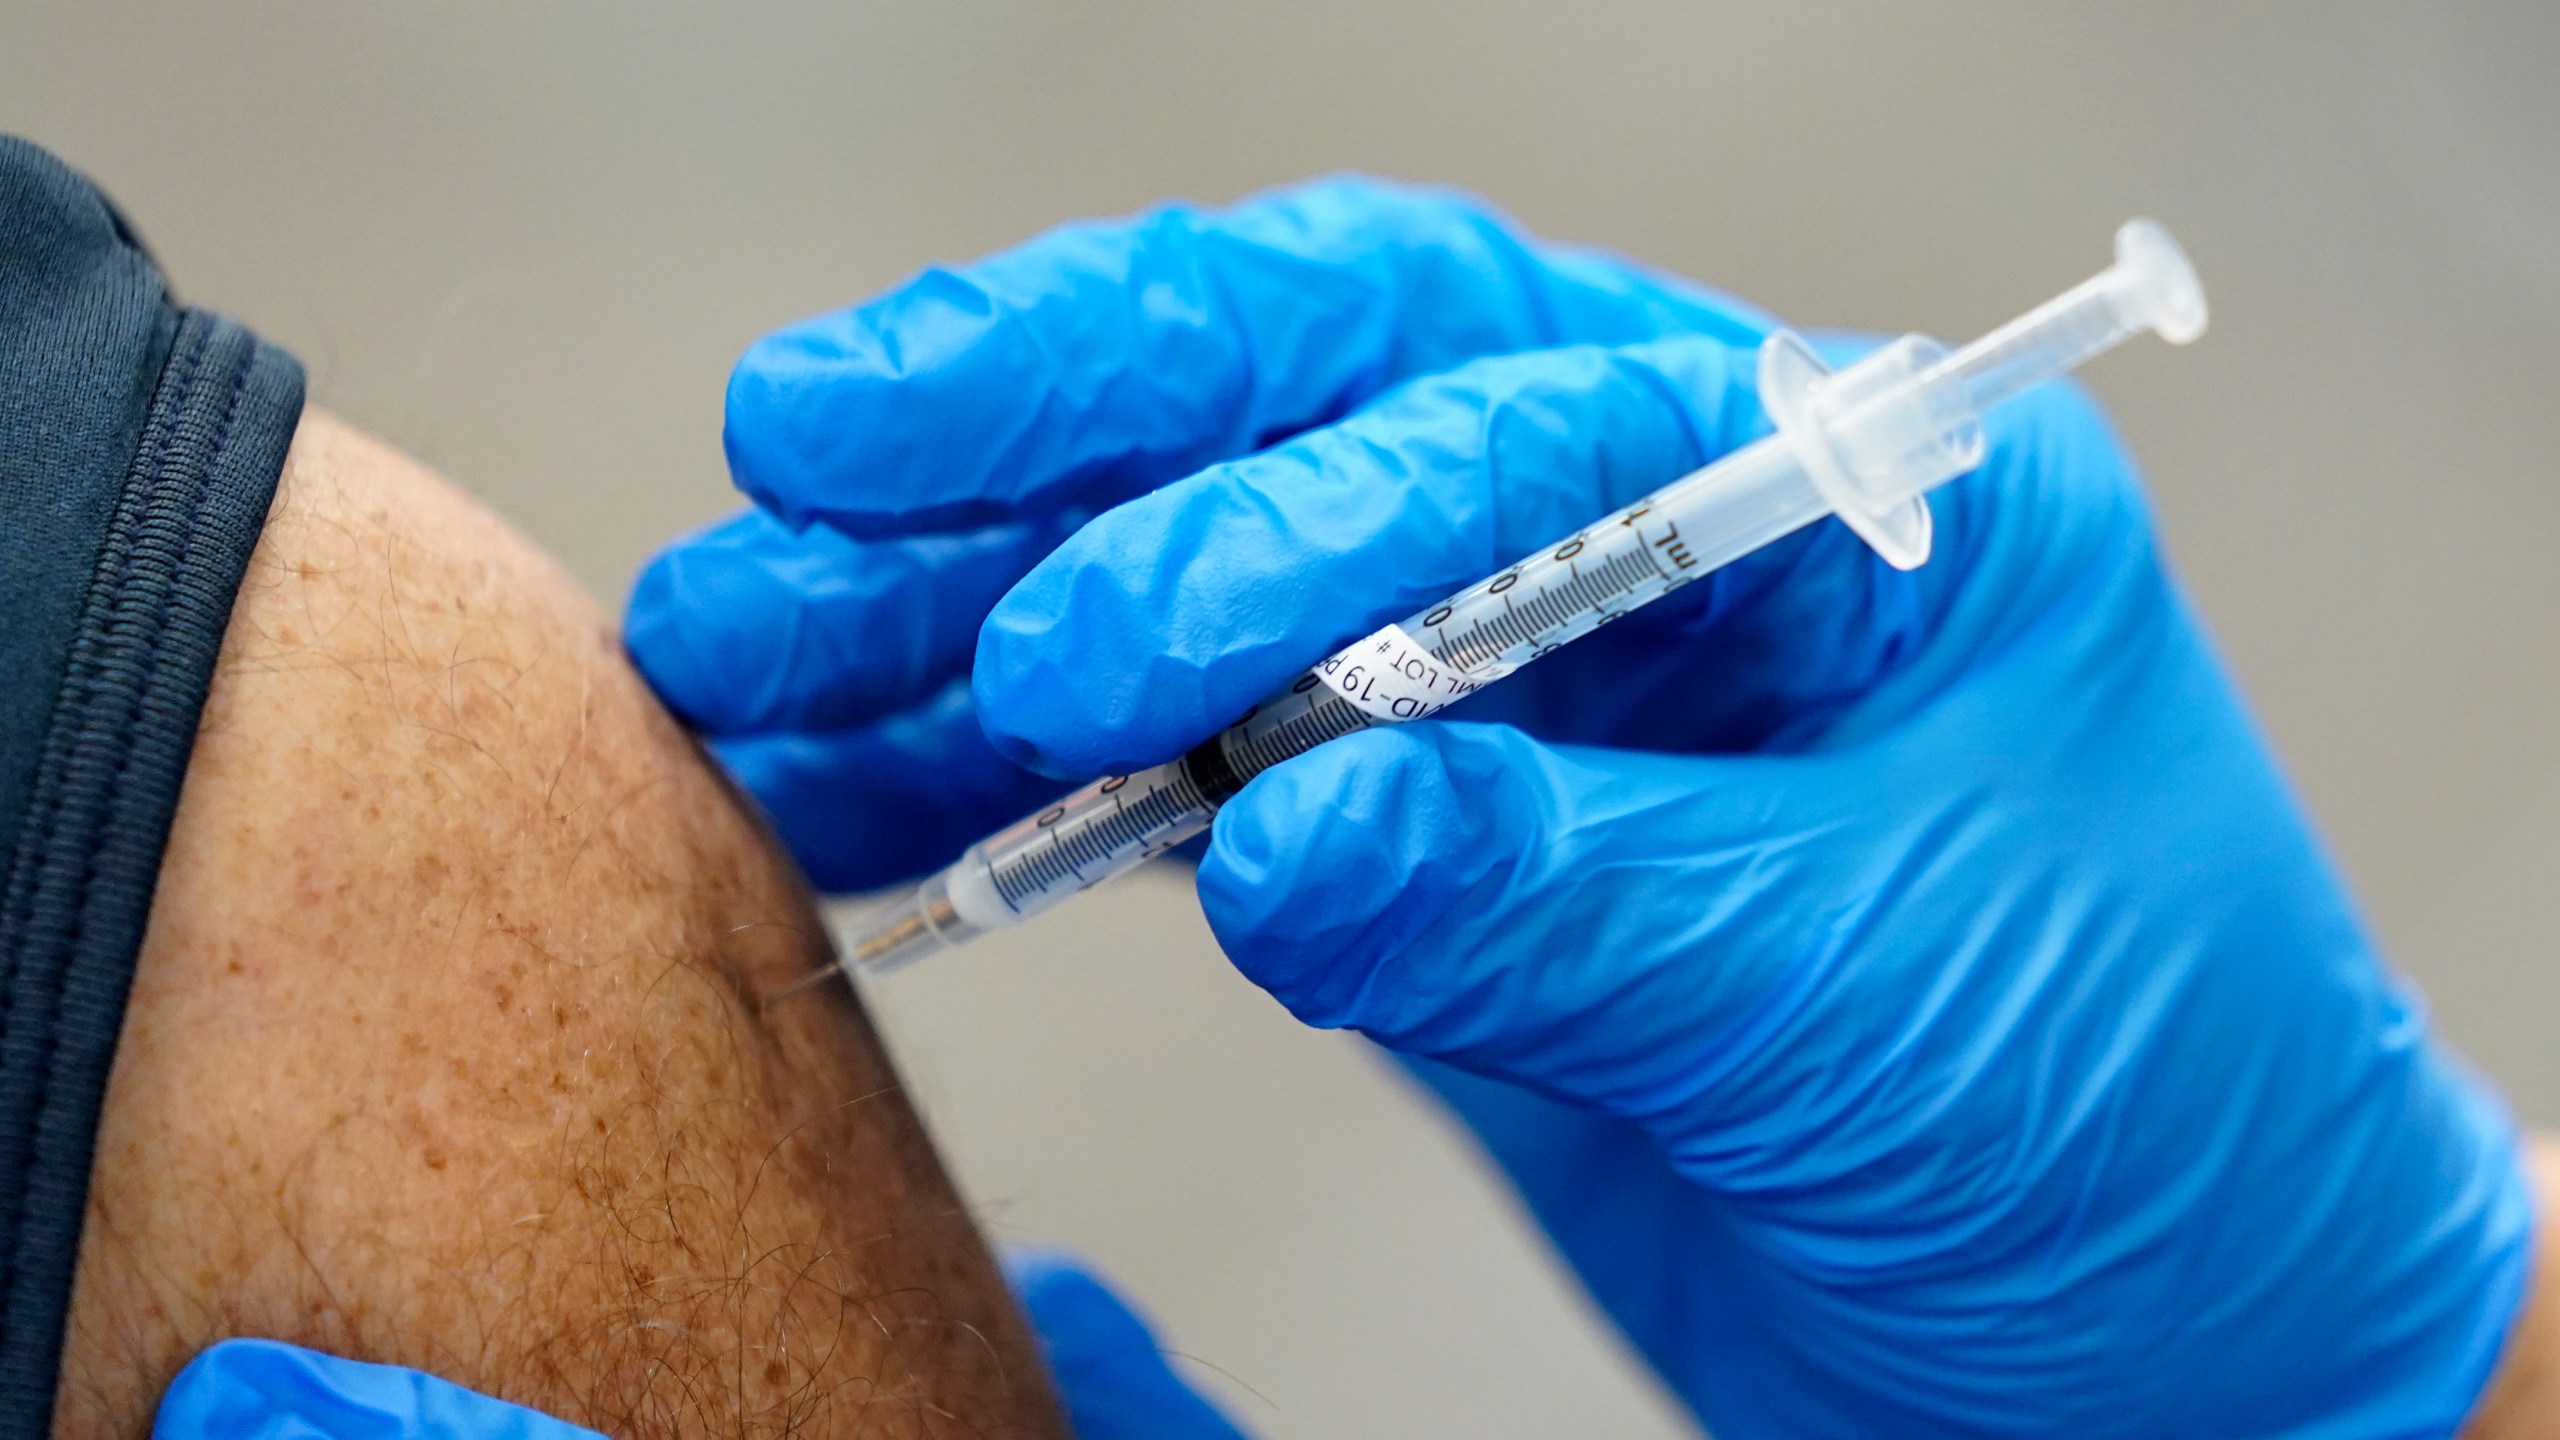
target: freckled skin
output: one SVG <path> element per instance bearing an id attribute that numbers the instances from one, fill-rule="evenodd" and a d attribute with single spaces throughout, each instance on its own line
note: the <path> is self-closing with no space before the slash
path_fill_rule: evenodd
<path id="1" fill-rule="evenodd" d="M 861 1012 L 844 990 L 762 1016 L 755 1000 L 823 960 L 824 934 L 799 882 L 705 761 L 635 680 L 597 608 L 522 538 L 427 473 L 324 415 L 307 416 L 231 628 L 171 840 L 102 1124 L 55 1429 L 65 1436 L 142 1436 L 167 1378 L 212 1340 L 254 1334 L 425 1369 L 616 1435 L 1056 1436 L 1065 1433 L 1021 1324 Z"/>

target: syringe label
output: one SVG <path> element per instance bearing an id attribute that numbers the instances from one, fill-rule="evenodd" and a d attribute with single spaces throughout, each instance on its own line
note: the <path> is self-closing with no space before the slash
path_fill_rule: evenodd
<path id="1" fill-rule="evenodd" d="M 1396 624 L 1390 624 L 1339 651 L 1315 667 L 1314 674 L 1362 712 L 1384 721 L 1401 722 L 1424 718 L 1480 688 L 1481 682 L 1457 673 Z"/>

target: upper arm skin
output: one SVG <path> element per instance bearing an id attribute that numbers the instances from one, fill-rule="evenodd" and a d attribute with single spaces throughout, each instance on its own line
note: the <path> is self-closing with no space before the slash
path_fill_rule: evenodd
<path id="1" fill-rule="evenodd" d="M 211 1340 L 253 1334 L 422 1369 L 617 1435 L 1046 1435 L 1064 1433 L 1019 1319 L 858 1008 L 841 988 L 763 1015 L 755 999 L 824 959 L 826 939 L 796 875 L 624 663 L 608 622 L 564 574 L 495 518 L 411 463 L 315 410 L 305 418 L 230 629 L 175 823 L 102 1121 L 55 1428 L 62 1435 L 141 1435 L 167 1378 Z"/>

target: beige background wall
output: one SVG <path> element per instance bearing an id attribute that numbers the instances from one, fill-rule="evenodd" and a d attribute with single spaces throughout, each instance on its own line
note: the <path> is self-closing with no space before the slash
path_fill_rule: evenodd
<path id="1" fill-rule="evenodd" d="M 1310 0 L 1286 6 L 534 3 L 173 5 L 13 0 L 0 7 L 0 121 L 86 166 L 124 199 L 191 296 L 249 319 L 306 358 L 318 398 L 435 462 L 511 514 L 611 599 L 656 542 L 727 507 L 716 429 L 725 367 L 759 330 L 1073 217 L 1350 167 L 1471 184 L 1540 227 L 1711 277 L 1803 320 L 1966 335 L 2100 263 L 2114 222 L 2147 211 L 2187 239 L 2214 293 L 2215 332 L 2195 351 L 2131 350 L 2093 374 L 2148 463 L 2175 554 L 2397 957 L 2426 984 L 2447 1029 L 2542 1123 L 2560 1123 L 2560 447 L 2560 8 L 2538 4 L 1749 5 Z M 1139 1289 L 1241 1414 L 1270 1436 L 1680 1434 L 1435 1122 L 1347 1041 L 1302 1033 L 1220 964 L 1183 884 L 1154 876 L 1018 939 L 882 987 L 876 999 L 958 1167 L 994 1230 L 1081 1245 Z"/>

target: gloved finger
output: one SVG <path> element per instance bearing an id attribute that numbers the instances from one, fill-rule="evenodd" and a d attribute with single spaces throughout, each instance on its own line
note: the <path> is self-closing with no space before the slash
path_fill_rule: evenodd
<path id="1" fill-rule="evenodd" d="M 1147 1323 L 1100 1279 L 1073 1257 L 1050 1251 L 1010 1250 L 1003 1257 L 1005 1270 L 1032 1323 L 1079 1440 L 1243 1440 L 1243 1432 L 1171 1369 Z"/>
<path id="2" fill-rule="evenodd" d="M 991 749 L 975 716 L 965 682 L 955 682 L 925 703 L 882 721 L 842 732 L 773 733 L 713 740 L 709 746 L 731 775 L 762 807 L 778 835 L 819 890 L 836 893 L 859 892 L 914 878 L 946 863 L 983 835 L 1043 806 L 1066 786 L 1013 765 Z"/>
<path id="3" fill-rule="evenodd" d="M 1242 971 L 1308 1024 L 1358 1030 L 1393 1050 L 1442 1061 L 1651 1127 L 1701 1118 L 1770 1055 L 1789 1051 L 1800 1075 L 1843 1037 L 1790 1030 L 1804 999 L 1894 886 L 1897 858 L 1926 859 L 1927 805 L 1872 791 L 1895 778 L 1862 753 L 1850 785 L 1846 757 L 1704 758 L 1546 746 L 1508 727 L 1430 722 L 1348 735 L 1259 775 L 1220 812 L 1198 882 L 1203 908 L 1222 946 Z"/>
<path id="4" fill-rule="evenodd" d="M 748 511 L 672 544 L 646 565 L 635 584 L 626 617 L 625 644 L 635 664 L 672 709 L 706 733 L 725 735 L 777 730 L 843 730 L 917 703 L 967 670 L 983 614 L 1010 585 L 1086 518 L 1078 512 L 970 531 L 858 543 L 819 526 L 796 532 L 762 512 Z"/>
<path id="5" fill-rule="evenodd" d="M 1256 455 L 1219 465 L 1113 510 L 1071 537 L 997 604 L 982 630 L 973 677 L 981 713 L 998 748 L 1025 765 L 1068 776 L 1150 764 L 1206 738 L 1336 646 L 1413 611 L 1730 450 L 1765 427 L 1754 390 L 1755 353 L 1693 337 L 1618 348 L 1576 347 L 1489 358 L 1406 386 L 1345 420 Z"/>
<path id="6" fill-rule="evenodd" d="M 1157 762 L 1205 739 L 1340 644 L 1412 612 L 1764 432 L 1753 352 L 1691 338 L 1606 349 L 1584 347 L 1491 358 L 1411 384 L 1343 421 L 1256 456 L 1217 466 L 1104 514 L 1070 538 L 999 602 L 982 629 L 973 677 L 981 713 L 1000 751 L 1043 772 L 1083 776 Z M 1553 737 L 1686 749 L 1807 748 L 1890 722 L 2027 623 L 2107 546 L 2150 543 L 2136 485 L 2111 432 L 2078 390 L 2047 386 L 1986 418 L 1986 459 L 1977 472 L 1931 495 L 1940 558 L 1914 572 L 1894 571 L 1837 521 L 1821 522 L 1738 560 L 1452 712 L 1518 721 Z M 1888 695 L 1884 683 L 1908 670 L 1916 677 Z"/>
<path id="7" fill-rule="evenodd" d="M 1573 342 L 1616 343 L 1687 331 L 1746 343 L 1767 329 L 1766 317 L 1728 297 L 1596 252 L 1540 245 L 1467 196 L 1358 178 L 1335 178 L 1265 194 L 1224 210 L 1173 205 L 1131 219 L 1064 226 L 1017 249 L 955 269 L 934 269 L 877 301 L 789 326 L 751 346 L 730 381 L 725 435 L 733 475 L 746 494 L 795 525 L 818 519 L 860 537 L 995 523 L 1070 503 L 1107 504 L 1344 413 L 1385 387 L 1480 355 Z"/>
<path id="8" fill-rule="evenodd" d="M 275 1341 L 243 1339 L 220 1342 L 204 1351 L 179 1372 L 163 1396 L 153 1431 L 154 1440 L 602 1440 L 595 1432 L 404 1367 L 351 1361 Z"/>

